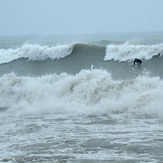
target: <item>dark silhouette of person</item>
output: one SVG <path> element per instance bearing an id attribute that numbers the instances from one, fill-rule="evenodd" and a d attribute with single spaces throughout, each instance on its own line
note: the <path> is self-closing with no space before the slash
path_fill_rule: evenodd
<path id="1" fill-rule="evenodd" d="M 139 64 L 139 66 L 142 62 L 142 60 L 135 58 L 134 62 L 134 66 L 135 64 Z"/>

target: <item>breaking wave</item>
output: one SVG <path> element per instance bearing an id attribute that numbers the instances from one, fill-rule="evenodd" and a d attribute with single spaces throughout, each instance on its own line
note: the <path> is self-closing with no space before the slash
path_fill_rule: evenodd
<path id="1" fill-rule="evenodd" d="M 35 78 L 29 77 L 20 77 L 13 73 L 5 75 L 0 78 L 0 100 L 1 108 L 8 108 L 8 112 L 20 115 L 32 115 L 61 113 L 65 114 L 69 113 L 70 114 L 78 113 L 76 114 L 99 114 L 122 113 L 126 112 L 131 113 L 143 113 L 151 115 L 155 115 L 159 116 L 163 114 L 162 108 L 163 86 L 163 82 L 160 78 L 156 77 L 140 76 L 134 79 L 129 79 L 124 81 L 118 80 L 113 80 L 111 76 L 107 71 L 93 69 L 95 70 L 83 70 L 79 73 L 75 75 L 69 75 L 65 73 L 59 75 L 53 74 Z"/>
<path id="2" fill-rule="evenodd" d="M 67 56 L 72 53 L 73 49 L 73 45 L 57 45 L 52 47 L 39 45 L 40 44 L 25 44 L 20 47 L 21 48 L 11 49 L 0 49 L 0 64 L 11 62 L 11 61 L 16 60 L 22 58 L 26 58 L 33 61 L 36 60 L 45 60 L 49 58 L 52 59 L 58 59 L 63 58 Z"/>
<path id="3" fill-rule="evenodd" d="M 124 43 L 126 44 L 114 45 L 108 45 L 106 49 L 106 55 L 104 59 L 104 60 L 109 61 L 107 60 L 122 61 L 132 61 L 136 58 L 138 58 L 148 60 L 152 59 L 152 57 L 157 56 L 162 56 L 163 54 L 163 44 L 153 45 L 144 45 L 136 44 L 136 45 L 128 43 Z"/>
<path id="4" fill-rule="evenodd" d="M 163 54 L 163 44 L 148 45 L 134 44 L 118 42 L 105 41 L 105 44 L 100 42 L 90 43 L 76 43 L 61 45 L 51 46 L 35 44 L 25 44 L 18 48 L 0 49 L 0 64 L 7 63 L 23 58 L 25 58 L 29 60 L 30 61 L 41 61 L 49 59 L 53 60 L 56 59 L 61 59 L 68 56 L 74 52 L 74 50 L 76 55 L 83 55 L 83 53 L 88 55 L 88 56 L 93 53 L 97 53 L 105 58 L 102 59 L 102 61 L 107 61 L 111 60 L 118 61 L 129 61 L 127 62 L 133 61 L 134 58 L 138 58 L 148 60 L 152 59 L 155 56 L 162 56 Z"/>

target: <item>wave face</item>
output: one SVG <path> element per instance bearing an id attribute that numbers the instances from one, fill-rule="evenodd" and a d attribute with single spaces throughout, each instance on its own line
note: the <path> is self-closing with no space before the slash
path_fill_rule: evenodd
<path id="1" fill-rule="evenodd" d="M 20 77 L 13 73 L 4 76 L 0 78 L 0 100 L 1 108 L 9 108 L 8 112 L 13 114 L 34 115 L 49 114 L 53 113 L 74 114 L 101 114 L 122 113 L 126 112 L 139 114 L 140 113 L 145 113 L 151 115 L 162 115 L 163 111 L 162 110 L 163 85 L 163 81 L 155 77 L 141 76 L 134 79 L 127 80 L 123 81 L 117 80 L 113 80 L 111 76 L 107 71 L 101 70 L 82 70 L 79 74 L 75 75 L 70 75 L 66 74 L 56 75 L 56 74 L 44 76 L 36 78 L 26 77 Z M 157 104 L 157 108 L 155 107 Z"/>
<path id="2" fill-rule="evenodd" d="M 73 53 L 74 49 L 80 53 L 79 49 L 80 50 L 82 51 L 86 49 L 89 49 L 89 51 L 96 51 L 96 49 L 103 48 L 103 52 L 104 58 L 102 58 L 102 61 L 108 61 L 112 60 L 117 61 L 127 61 L 131 62 L 132 61 L 136 58 L 144 59 L 145 60 L 149 60 L 156 56 L 162 56 L 163 54 L 163 44 L 148 45 L 134 44 L 126 43 L 122 43 L 110 41 L 106 41 L 104 42 L 110 45 L 104 45 L 103 41 L 99 41 L 101 42 L 89 43 L 74 43 L 67 45 L 67 44 L 52 46 L 43 45 L 35 44 L 25 44 L 18 48 L 0 49 L 0 64 L 12 62 L 12 61 L 24 58 L 28 59 L 30 61 L 43 61 L 49 59 L 53 60 L 57 59 L 61 59 L 64 58 Z M 87 52 L 88 54 L 89 56 L 89 52 Z"/>
<path id="3" fill-rule="evenodd" d="M 163 73 L 161 68 L 163 63 L 163 44 L 157 44 L 145 45 L 124 43 L 116 42 L 117 41 L 112 42 L 110 41 L 111 44 L 106 46 L 96 43 L 98 42 L 86 43 L 74 43 L 52 46 L 43 45 L 35 44 L 25 44 L 19 48 L 5 49 L 0 49 L 0 75 L 2 75 L 13 72 L 17 73 L 18 75 L 37 76 L 51 74 L 55 73 L 60 74 L 65 72 L 71 74 L 78 74 L 81 70 L 93 68 L 98 69 L 103 69 L 108 71 L 112 74 L 113 78 L 120 79 L 126 79 L 134 77 L 140 75 L 144 72 L 147 72 L 153 76 L 163 77 Z M 133 62 L 134 58 L 139 58 L 143 60 L 143 64 L 137 68 L 133 67 Z"/>

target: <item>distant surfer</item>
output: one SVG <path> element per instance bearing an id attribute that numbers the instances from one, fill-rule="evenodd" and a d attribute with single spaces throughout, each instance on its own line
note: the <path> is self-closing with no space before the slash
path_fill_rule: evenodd
<path id="1" fill-rule="evenodd" d="M 140 65 L 142 62 L 142 60 L 135 58 L 134 63 L 134 67 L 136 65 Z"/>

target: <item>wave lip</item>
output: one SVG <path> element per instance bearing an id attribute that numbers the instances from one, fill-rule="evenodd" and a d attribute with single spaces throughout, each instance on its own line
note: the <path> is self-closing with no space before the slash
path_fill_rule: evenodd
<path id="1" fill-rule="evenodd" d="M 52 47 L 39 45 L 40 44 L 25 44 L 20 47 L 21 48 L 11 49 L 0 49 L 0 64 L 7 63 L 12 62 L 10 61 L 16 60 L 22 58 L 28 58 L 28 59 L 33 61 L 38 60 L 45 60 L 49 58 L 52 59 L 58 59 L 63 58 L 71 54 L 73 50 L 73 45 L 57 45 Z"/>
<path id="2" fill-rule="evenodd" d="M 133 59 L 138 58 L 148 60 L 152 59 L 155 56 L 162 56 L 163 54 L 163 44 L 153 45 L 143 45 L 137 44 L 137 45 L 126 43 L 119 45 L 108 45 L 106 49 L 106 55 L 104 59 L 106 61 L 112 60 L 117 61 L 133 61 Z"/>

